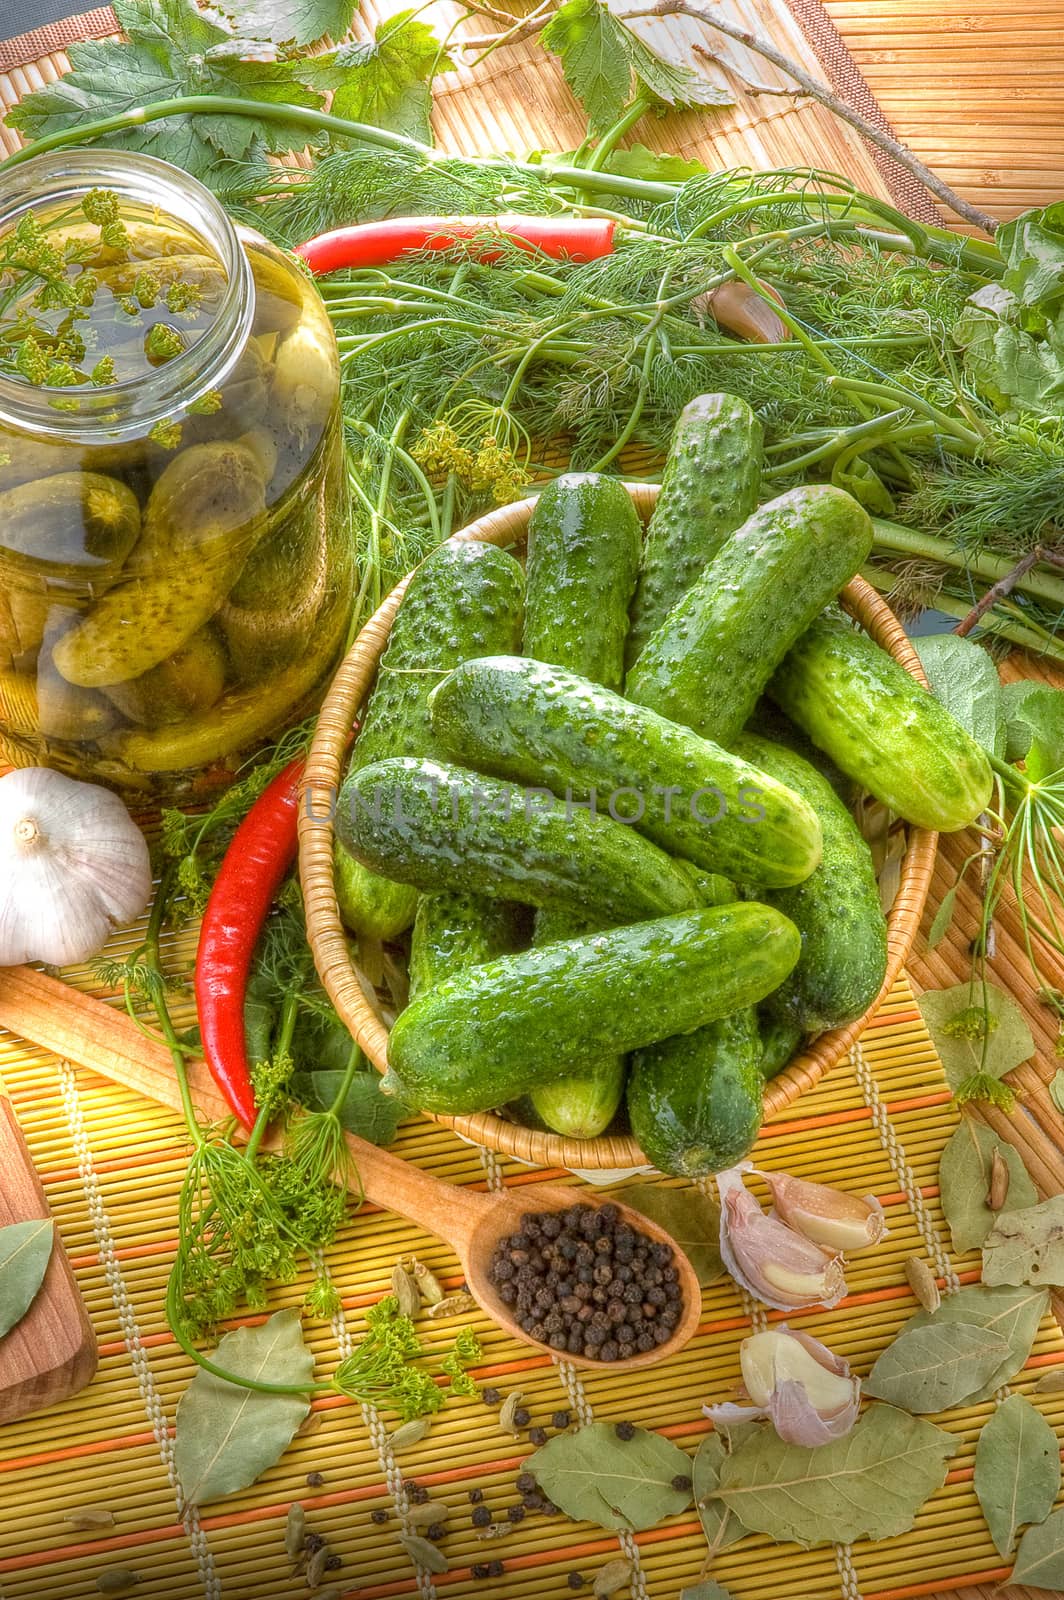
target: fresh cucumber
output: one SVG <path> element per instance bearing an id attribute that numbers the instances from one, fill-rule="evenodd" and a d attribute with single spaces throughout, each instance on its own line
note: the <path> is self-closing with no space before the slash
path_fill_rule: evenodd
<path id="1" fill-rule="evenodd" d="M 887 966 L 887 930 L 871 854 L 851 815 L 828 781 L 808 762 L 786 747 L 746 732 L 735 741 L 735 751 L 804 797 L 819 817 L 823 838 L 823 857 L 815 871 L 801 885 L 753 893 L 777 907 L 794 922 L 802 936 L 802 956 L 781 989 L 764 1003 L 769 1013 L 791 1021 L 804 1032 L 819 1033 L 860 1017 L 878 996 Z"/>
<path id="2" fill-rule="evenodd" d="M 761 1046 L 760 1070 L 763 1078 L 767 1081 L 775 1077 L 786 1067 L 797 1052 L 804 1037 L 803 1030 L 788 1020 L 770 1012 L 764 1002 L 757 1009 L 757 1015 Z"/>
<path id="3" fill-rule="evenodd" d="M 861 566 L 872 548 L 873 529 L 869 516 L 853 497 L 830 486 L 794 488 L 754 512 L 724 546 L 646 644 L 627 679 L 627 696 L 727 747 L 744 726 L 770 676 L 796 639 Z"/>
<path id="4" fill-rule="evenodd" d="M 745 401 L 730 394 L 706 394 L 691 400 L 681 413 L 673 433 L 662 479 L 661 491 L 646 531 L 641 571 L 633 607 L 626 655 L 629 668 L 673 607 L 691 587 L 728 538 L 757 507 L 763 456 L 763 435 L 761 425 Z"/>
<path id="5" fill-rule="evenodd" d="M 350 770 L 357 771 L 384 758 L 405 755 L 429 755 L 432 749 L 427 709 L 428 694 L 440 676 L 466 657 L 520 647 L 524 586 L 523 569 L 510 553 L 477 541 L 449 541 L 436 548 L 415 571 L 393 623 L 353 751 Z M 348 926 L 364 938 L 391 939 L 410 925 L 418 899 L 413 887 L 384 882 L 337 845 L 335 884 L 341 915 Z"/>
<path id="6" fill-rule="evenodd" d="M 642 543 L 641 524 L 630 497 L 619 480 L 602 475 L 573 473 L 560 476 L 542 491 L 532 512 L 528 529 L 527 582 L 523 654 L 576 672 L 618 691 L 623 684 L 625 640 L 628 628 L 628 610 L 636 580 Z"/>
<path id="7" fill-rule="evenodd" d="M 942 705 L 873 640 L 838 614 L 819 618 L 794 645 L 768 685 L 772 699 L 845 774 L 907 821 L 931 830 L 953 832 L 972 824 L 989 803 L 994 780 L 986 754 Z"/>
<path id="8" fill-rule="evenodd" d="M 756 1139 L 762 1120 L 763 1079 L 761 1069 L 761 1046 L 754 1009 L 748 1006 L 723 1018 L 637 1051 L 631 1059 L 626 1103 L 633 1135 L 651 1163 L 665 1174 L 696 1179 L 734 1165 L 748 1153 Z"/>
<path id="9" fill-rule="evenodd" d="M 533 1088 L 530 1097 L 534 1114 L 550 1129 L 568 1137 L 588 1139 L 601 1134 L 613 1119 L 623 1096 L 626 1076 L 626 1059 L 623 1053 L 608 1050 L 585 1069 Z M 533 946 L 538 947 L 597 931 L 582 910 L 559 903 L 541 907 L 536 913 Z"/>
<path id="10" fill-rule="evenodd" d="M 560 668 L 516 657 L 491 657 L 462 663 L 430 695 L 431 728 L 439 748 L 466 765 L 584 800 L 619 825 L 630 820 L 633 846 L 641 836 L 703 868 L 754 883 L 778 885 L 801 882 L 820 860 L 820 826 L 808 803 L 752 765 L 661 716 Z"/>
<path id="11" fill-rule="evenodd" d="M 457 1114 L 497 1107 L 544 1083 L 584 1069 L 610 1051 L 629 1051 L 692 1029 L 758 1001 L 781 983 L 798 958 L 801 937 L 790 922 L 772 908 L 747 902 L 641 922 L 581 938 L 562 941 L 473 967 L 437 986 L 400 1015 L 390 1036 L 385 1088 L 425 1110 Z"/>
<path id="12" fill-rule="evenodd" d="M 337 832 L 348 851 L 373 870 L 426 891 L 458 889 L 534 905 L 562 898 L 615 922 L 688 910 L 700 903 L 692 874 L 650 842 L 609 818 L 571 807 L 543 789 L 523 790 L 499 780 L 426 759 L 400 758 L 379 762 L 350 775 L 342 789 L 336 817 Z"/>
<path id="13" fill-rule="evenodd" d="M 409 998 L 411 1003 L 436 985 L 468 966 L 479 964 L 519 948 L 518 908 L 510 903 L 463 891 L 444 891 L 419 897 L 411 938 L 408 966 Z"/>

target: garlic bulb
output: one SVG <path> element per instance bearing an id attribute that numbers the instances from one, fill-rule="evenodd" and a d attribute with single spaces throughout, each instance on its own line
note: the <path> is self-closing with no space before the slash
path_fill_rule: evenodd
<path id="1" fill-rule="evenodd" d="M 57 966 L 83 960 L 100 951 L 114 927 L 138 917 L 151 897 L 152 877 L 146 841 L 119 798 L 107 790 L 77 781 L 46 768 L 17 769 L 0 778 L 0 967 L 36 960 Z"/>

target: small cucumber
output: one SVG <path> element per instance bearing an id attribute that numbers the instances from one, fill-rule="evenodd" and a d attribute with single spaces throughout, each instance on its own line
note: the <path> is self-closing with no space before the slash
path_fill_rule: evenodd
<path id="1" fill-rule="evenodd" d="M 433 753 L 427 710 L 427 696 L 442 674 L 467 657 L 496 649 L 516 650 L 521 635 L 524 573 L 512 554 L 478 541 L 449 541 L 436 548 L 414 572 L 392 626 L 354 748 L 350 770 L 356 771 L 387 757 Z M 347 926 L 364 937 L 382 941 L 394 937 L 411 925 L 418 897 L 413 887 L 386 883 L 344 852 L 341 843 L 336 852 L 336 889 L 341 914 Z"/>
<path id="2" fill-rule="evenodd" d="M 585 1070 L 533 1088 L 530 1097 L 534 1114 L 550 1129 L 571 1138 L 590 1139 L 600 1135 L 613 1120 L 623 1096 L 627 1070 L 625 1056 L 614 1051 L 606 1053 Z M 537 947 L 596 931 L 582 911 L 559 903 L 541 907 L 536 914 L 533 945 Z"/>
<path id="3" fill-rule="evenodd" d="M 755 511 L 730 539 L 649 640 L 627 678 L 627 696 L 727 747 L 742 729 L 771 674 L 798 637 L 863 564 L 872 547 L 873 532 L 870 517 L 852 496 L 829 486 L 795 488 Z"/>
<path id="4" fill-rule="evenodd" d="M 441 982 L 466 968 L 516 950 L 520 944 L 517 909 L 513 904 L 462 891 L 444 892 L 419 896 L 412 933 L 408 966 L 409 996 L 411 1003 Z"/>
<path id="5" fill-rule="evenodd" d="M 700 903 L 692 874 L 647 840 L 614 821 L 568 805 L 543 789 L 524 790 L 498 780 L 427 759 L 400 758 L 379 762 L 350 775 L 342 788 L 336 819 L 337 832 L 348 851 L 373 870 L 426 891 L 461 889 L 534 906 L 562 898 L 615 922 L 688 910 Z"/>
<path id="6" fill-rule="evenodd" d="M 663 474 L 660 494 L 648 525 L 627 645 L 627 663 L 629 668 L 673 607 L 691 587 L 728 538 L 757 507 L 762 464 L 763 430 L 745 400 L 730 394 L 705 394 L 694 399 L 682 410 L 673 433 Z"/>
<path id="7" fill-rule="evenodd" d="M 639 1050 L 631 1057 L 627 1101 L 632 1134 L 652 1164 L 667 1175 L 697 1179 L 734 1165 L 747 1154 L 757 1138 L 762 1118 L 763 1078 L 761 1068 L 761 1045 L 754 1010 L 750 1006 L 700 1028 Z"/>
<path id="8" fill-rule="evenodd" d="M 618 691 L 623 684 L 625 640 L 628 628 L 628 609 L 635 586 L 642 543 L 641 524 L 630 497 L 619 480 L 596 474 L 565 474 L 546 486 L 536 503 L 528 527 L 527 583 L 523 654 L 576 672 Z"/>
<path id="9" fill-rule="evenodd" d="M 642 922 L 500 958 L 469 969 L 437 986 L 400 1015 L 390 1036 L 385 1088 L 424 1110 L 457 1114 L 499 1107 L 538 1086 L 587 1067 L 608 1052 L 634 1050 L 694 1028 L 756 1002 L 782 982 L 798 958 L 801 939 L 792 924 L 772 908 L 746 902 Z"/>
<path id="10" fill-rule="evenodd" d="M 882 648 L 838 614 L 819 618 L 793 646 L 768 687 L 773 700 L 843 772 L 905 820 L 928 829 L 951 833 L 972 824 L 989 803 L 994 780 L 986 754 L 943 706 Z"/>
<path id="11" fill-rule="evenodd" d="M 430 696 L 431 729 L 440 749 L 469 766 L 581 799 L 633 830 L 632 846 L 644 835 L 675 856 L 746 882 L 777 885 L 801 882 L 821 859 L 820 825 L 806 801 L 752 765 L 661 716 L 562 669 L 512 656 L 466 661 L 443 680 Z"/>
<path id="12" fill-rule="evenodd" d="M 756 1009 L 761 1043 L 760 1069 L 763 1078 L 767 1081 L 775 1077 L 786 1067 L 797 1052 L 804 1037 L 803 1030 L 793 1023 L 770 1012 L 764 1002 Z"/>
<path id="13" fill-rule="evenodd" d="M 819 816 L 824 841 L 822 861 L 801 885 L 756 893 L 792 919 L 802 936 L 802 956 L 781 989 L 766 1001 L 765 1010 L 791 1022 L 804 1032 L 819 1033 L 860 1017 L 878 996 L 887 966 L 887 929 L 870 850 L 851 815 L 825 777 L 794 751 L 751 734 L 742 734 L 734 744 L 737 752 L 804 797 Z"/>

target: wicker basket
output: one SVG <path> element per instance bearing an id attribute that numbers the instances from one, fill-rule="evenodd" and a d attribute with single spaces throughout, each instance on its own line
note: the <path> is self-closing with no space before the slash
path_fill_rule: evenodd
<path id="1" fill-rule="evenodd" d="M 333 828 L 323 820 L 339 784 L 352 721 L 374 679 L 381 654 L 406 587 L 407 578 L 395 588 L 361 632 L 335 678 L 324 703 L 307 763 L 305 787 L 309 803 L 300 807 L 300 866 L 309 937 L 317 971 L 337 1010 L 370 1060 L 381 1072 L 385 1068 L 388 1035 L 375 1004 L 371 988 L 351 960 L 333 886 Z M 896 897 L 889 917 L 888 966 L 881 994 L 863 1018 L 821 1036 L 765 1087 L 766 1116 L 778 1115 L 845 1055 L 899 974 L 913 942 L 931 882 L 937 834 L 911 828 Z M 606 1136 L 584 1141 L 526 1128 L 490 1113 L 454 1117 L 436 1116 L 434 1120 L 495 1151 L 538 1166 L 585 1170 L 619 1170 L 644 1165 L 646 1158 L 631 1136 Z M 922 683 L 926 683 L 916 655 L 896 617 L 869 585 L 856 578 L 842 594 L 847 608 L 871 636 Z M 531 499 L 495 510 L 453 537 L 522 548 L 532 505 Z M 629 495 L 645 521 L 659 492 L 653 484 L 628 484 Z"/>

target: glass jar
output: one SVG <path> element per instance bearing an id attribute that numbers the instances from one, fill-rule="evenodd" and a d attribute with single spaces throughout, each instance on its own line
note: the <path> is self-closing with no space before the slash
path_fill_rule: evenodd
<path id="1" fill-rule="evenodd" d="M 302 269 L 255 231 L 234 227 L 215 198 L 190 176 L 152 157 L 93 150 L 56 152 L 26 163 L 6 179 L 0 212 L 0 764 L 46 764 L 111 786 L 140 801 L 187 799 L 226 781 L 249 752 L 272 740 L 320 700 L 346 638 L 353 586 L 336 344 L 321 298 Z"/>

